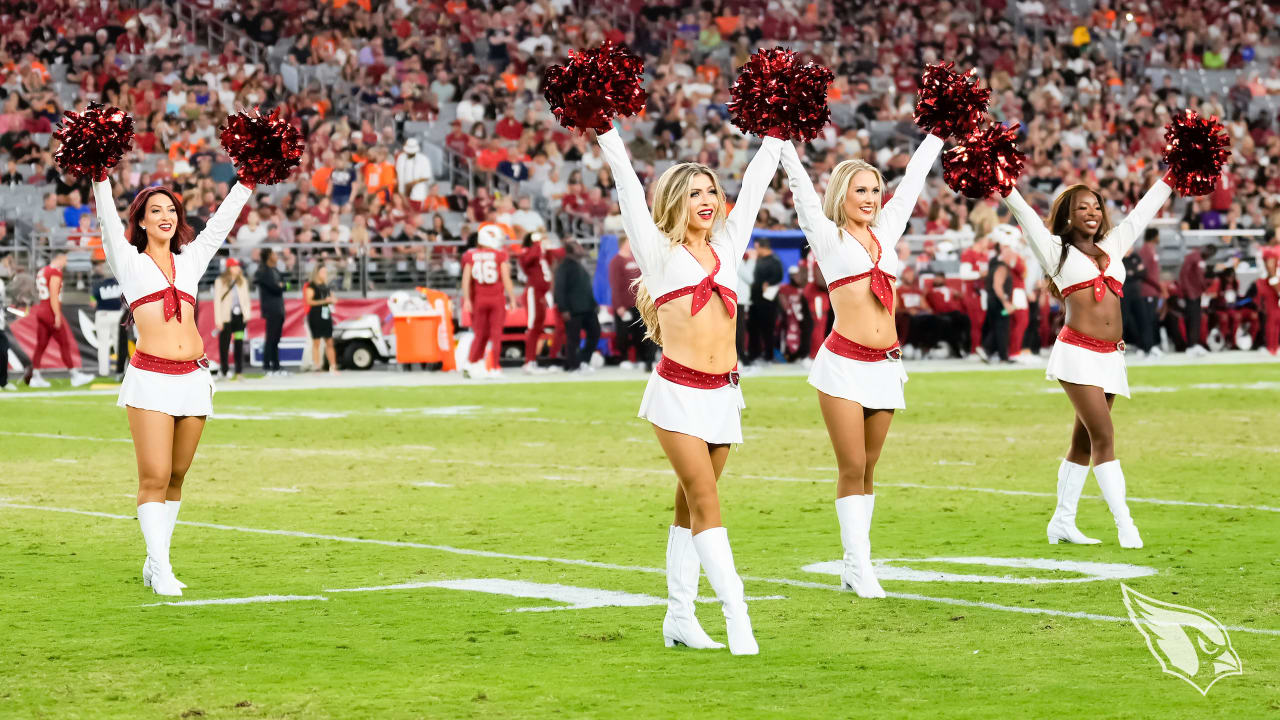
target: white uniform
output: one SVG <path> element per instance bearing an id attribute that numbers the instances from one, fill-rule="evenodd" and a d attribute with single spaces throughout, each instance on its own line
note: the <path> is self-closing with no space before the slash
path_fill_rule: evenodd
<path id="1" fill-rule="evenodd" d="M 792 143 L 785 143 L 781 163 L 788 177 L 799 222 L 830 290 L 847 281 L 867 276 L 875 269 L 895 280 L 899 269 L 897 247 L 925 184 L 928 174 L 943 146 L 943 139 L 929 134 L 913 155 L 893 196 L 879 211 L 870 229 L 881 250 L 875 265 L 864 245 L 824 215 L 820 199 Z M 808 379 L 810 384 L 825 394 L 849 400 L 871 409 L 905 409 L 904 386 L 908 378 L 901 359 L 888 359 L 870 362 L 859 361 L 834 353 L 824 344 L 814 359 Z M 892 306 L 892 285 L 888 305 Z"/>
<path id="2" fill-rule="evenodd" d="M 1064 297 L 1080 290 L 1120 293 L 1126 276 L 1122 259 L 1171 195 L 1173 189 L 1161 179 L 1148 191 L 1125 219 L 1114 227 L 1096 246 L 1108 256 L 1107 268 L 1100 272 L 1095 261 L 1074 246 L 1069 247 L 1067 257 L 1060 271 L 1058 265 L 1063 245 L 1062 238 L 1051 234 L 1041 218 L 1015 190 L 1004 200 L 1017 219 L 1037 260 Z M 1047 379 L 1100 387 L 1107 393 L 1130 397 L 1122 342 L 1118 351 L 1099 352 L 1059 340 L 1052 348 L 1046 372 Z"/>
<path id="3" fill-rule="evenodd" d="M 150 298 L 156 301 L 175 303 L 179 312 L 193 312 L 199 280 L 236 221 L 253 191 L 242 185 L 236 184 L 201 233 L 178 253 L 171 256 L 174 281 L 170 284 L 165 274 L 149 255 L 141 252 L 127 242 L 124 227 L 117 212 L 109 180 L 92 183 L 107 261 L 130 306 Z M 180 376 L 144 370 L 131 364 L 126 371 L 117 405 L 162 412 L 176 417 L 212 415 L 213 380 L 206 367 Z M 184 310 L 180 307 L 184 301 L 193 307 Z"/>
<path id="4" fill-rule="evenodd" d="M 604 156 L 612 171 L 624 225 L 645 284 L 657 304 L 689 293 L 695 296 L 694 313 L 700 309 L 699 303 L 725 303 L 731 314 L 737 312 L 737 268 L 750 240 L 761 202 L 776 169 L 784 141 L 766 137 L 745 173 L 735 207 L 722 224 L 712 228 L 708 241 L 718 263 L 710 277 L 695 258 L 682 244 L 674 244 L 655 227 L 644 191 L 616 128 L 597 137 Z M 713 389 L 702 389 L 674 383 L 660 376 L 656 367 L 645 390 L 638 416 L 666 430 L 692 435 L 714 444 L 741 443 L 741 410 L 745 407 L 740 388 L 735 384 Z"/>

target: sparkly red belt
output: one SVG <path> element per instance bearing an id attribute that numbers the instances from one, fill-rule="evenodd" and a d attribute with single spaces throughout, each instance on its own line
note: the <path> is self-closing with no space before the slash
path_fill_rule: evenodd
<path id="1" fill-rule="evenodd" d="M 1079 332 L 1069 327 L 1064 327 L 1058 336 L 1059 341 L 1099 353 L 1122 352 L 1126 349 L 1123 340 L 1112 342 L 1098 339 Z"/>
<path id="2" fill-rule="evenodd" d="M 732 371 L 722 374 L 710 374 L 684 366 L 664 356 L 659 362 L 656 369 L 659 376 L 666 380 L 683 386 L 701 389 L 716 389 L 731 385 L 735 387 L 739 385 L 739 374 L 736 366 Z"/>
<path id="3" fill-rule="evenodd" d="M 878 349 L 868 347 L 853 341 L 833 331 L 824 342 L 824 346 L 834 353 L 843 357 L 863 362 L 874 362 L 890 360 L 901 360 L 902 354 L 899 344 L 896 342 L 890 347 Z"/>
<path id="4" fill-rule="evenodd" d="M 183 375 L 209 368 L 210 362 L 206 356 L 191 361 L 176 361 L 155 356 L 140 352 L 135 352 L 130 361 L 131 365 L 142 370 L 170 375 Z"/>

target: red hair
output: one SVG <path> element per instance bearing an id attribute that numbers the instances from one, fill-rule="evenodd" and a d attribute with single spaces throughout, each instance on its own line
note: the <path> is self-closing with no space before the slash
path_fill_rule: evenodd
<path id="1" fill-rule="evenodd" d="M 175 254 L 180 253 L 183 247 L 193 241 L 195 234 L 193 228 L 187 223 L 182 198 L 169 188 L 163 186 L 147 187 L 139 192 L 129 207 L 127 225 L 127 235 L 129 243 L 135 247 L 139 253 L 144 253 L 149 243 L 146 229 L 141 228 L 141 222 L 146 212 L 147 203 L 152 196 L 159 194 L 167 195 L 173 202 L 177 216 L 177 221 L 175 231 L 170 241 L 170 251 Z"/>

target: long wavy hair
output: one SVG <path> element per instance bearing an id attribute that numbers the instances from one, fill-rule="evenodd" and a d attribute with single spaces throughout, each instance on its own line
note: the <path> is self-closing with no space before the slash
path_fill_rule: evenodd
<path id="1" fill-rule="evenodd" d="M 848 221 L 848 216 L 845 210 L 845 201 L 852 179 L 856 173 L 866 170 L 873 173 L 876 177 L 881 193 L 881 202 L 876 205 L 872 221 L 874 223 L 879 213 L 885 191 L 884 177 L 876 167 L 860 159 L 851 159 L 839 163 L 832 171 L 823 200 L 823 213 L 839 228 L 843 229 Z"/>
<path id="2" fill-rule="evenodd" d="M 712 222 L 712 233 L 723 225 L 726 216 L 724 191 L 715 172 L 709 167 L 701 163 L 687 162 L 673 165 L 660 176 L 654 188 L 654 200 L 652 212 L 655 225 L 673 246 L 687 243 L 686 233 L 690 220 L 688 198 L 694 177 L 704 175 L 710 179 L 719 200 Z M 631 284 L 636 293 L 636 307 L 646 328 L 646 337 L 661 347 L 662 343 L 657 307 L 642 278 L 638 278 Z"/>
<path id="3" fill-rule="evenodd" d="M 144 253 L 149 244 L 147 231 L 140 226 L 146 211 L 148 200 L 158 194 L 163 194 L 173 201 L 177 218 L 175 230 L 170 242 L 170 251 L 176 254 L 180 253 L 183 247 L 193 241 L 195 234 L 193 229 L 187 222 L 183 203 L 181 197 L 167 186 L 147 187 L 139 192 L 129 207 L 126 229 L 129 243 L 135 247 L 139 253 Z"/>
<path id="4" fill-rule="evenodd" d="M 1081 192 L 1091 193 L 1096 199 L 1100 207 L 1101 217 L 1098 228 L 1091 240 L 1095 243 L 1102 240 L 1111 230 L 1112 226 L 1106 204 L 1098 191 L 1085 184 L 1075 184 L 1070 186 L 1057 196 L 1052 204 L 1047 224 L 1051 233 L 1062 240 L 1062 244 L 1059 261 L 1053 274 L 1060 273 L 1069 255 L 1069 250 L 1073 243 L 1068 240 L 1071 211 L 1076 195 Z M 1049 274 L 1046 274 L 1047 285 L 1055 297 L 1061 298 L 1060 291 L 1052 281 Z"/>

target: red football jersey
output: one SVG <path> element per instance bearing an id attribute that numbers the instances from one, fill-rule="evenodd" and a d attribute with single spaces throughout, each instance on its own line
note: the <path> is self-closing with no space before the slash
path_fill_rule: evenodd
<path id="1" fill-rule="evenodd" d="M 908 310 L 924 310 L 924 295 L 916 285 L 910 284 L 900 283 L 896 289 L 901 300 L 902 307 Z"/>
<path id="2" fill-rule="evenodd" d="M 540 246 L 532 245 L 521 253 L 519 260 L 520 267 L 526 276 L 529 286 L 538 292 L 544 292 L 549 289 L 551 281 L 548 264 Z"/>
<path id="3" fill-rule="evenodd" d="M 931 309 L 936 313 L 944 313 L 949 312 L 962 311 L 961 305 L 954 291 L 946 285 L 932 287 L 926 295 L 926 299 Z"/>
<path id="4" fill-rule="evenodd" d="M 51 265 L 42 268 L 38 275 L 36 281 L 38 297 L 41 304 L 52 307 L 50 288 L 55 277 L 61 280 L 63 276 L 63 271 Z M 58 299 L 61 300 L 61 291 L 64 284 L 60 284 L 59 287 Z"/>
<path id="5" fill-rule="evenodd" d="M 1018 288 L 1025 289 L 1025 277 L 1027 269 L 1026 263 L 1023 257 L 1018 256 L 1015 261 L 1010 267 L 1010 273 L 1013 280 L 1013 287 Z"/>
<path id="6" fill-rule="evenodd" d="M 472 299 L 476 301 L 488 299 L 502 301 L 504 293 L 502 277 L 508 257 L 507 251 L 478 247 L 467 251 L 463 257 L 464 272 L 470 269 L 471 277 Z"/>

